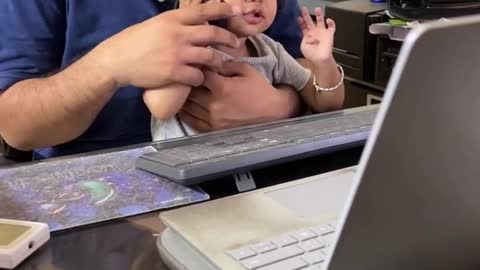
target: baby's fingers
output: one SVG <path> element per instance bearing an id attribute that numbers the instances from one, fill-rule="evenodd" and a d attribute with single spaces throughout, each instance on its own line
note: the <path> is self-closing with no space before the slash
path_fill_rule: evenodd
<path id="1" fill-rule="evenodd" d="M 329 31 L 335 32 L 336 28 L 336 24 L 335 23 L 332 19 L 328 18 L 326 21 L 327 25 Z"/>
<path id="2" fill-rule="evenodd" d="M 321 28 L 325 28 L 325 25 L 324 16 L 321 8 L 316 8 L 315 11 L 317 27 Z"/>
<path id="3" fill-rule="evenodd" d="M 302 7 L 302 17 L 305 23 L 307 29 L 312 29 L 316 26 L 315 25 L 313 21 L 307 8 L 306 7 Z"/>
<path id="4" fill-rule="evenodd" d="M 298 17 L 297 20 L 297 22 L 301 30 L 303 35 L 305 36 L 307 32 L 307 30 L 308 30 L 304 19 L 302 18 L 304 17 Z"/>

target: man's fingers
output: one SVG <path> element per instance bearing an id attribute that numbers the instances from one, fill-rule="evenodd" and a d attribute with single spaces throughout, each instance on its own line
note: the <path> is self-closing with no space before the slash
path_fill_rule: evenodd
<path id="1" fill-rule="evenodd" d="M 224 77 L 213 71 L 208 70 L 204 70 L 204 79 L 203 86 L 204 86 L 208 89 L 213 92 L 223 88 L 224 86 Z M 223 70 L 223 65 L 222 68 Z"/>
<path id="2" fill-rule="evenodd" d="M 202 71 L 200 69 L 186 65 L 184 65 L 175 69 L 171 69 L 173 70 L 168 74 L 172 81 L 178 83 L 184 84 L 192 86 L 198 86 L 202 84 L 204 80 L 204 75 Z"/>
<path id="3" fill-rule="evenodd" d="M 207 132 L 212 130 L 211 126 L 206 122 L 205 122 L 186 112 L 182 111 L 181 110 L 178 114 L 181 120 L 187 124 L 194 129 L 200 132 Z"/>
<path id="4" fill-rule="evenodd" d="M 216 52 L 211 49 L 202 47 L 188 47 L 183 51 L 181 56 L 184 62 L 189 64 L 205 66 L 210 68 L 214 70 L 218 70 L 222 67 L 223 63 L 223 58 L 220 54 Z"/>
<path id="5" fill-rule="evenodd" d="M 315 27 L 315 25 L 313 21 L 307 8 L 306 7 L 302 7 L 301 13 L 302 15 L 302 17 L 306 25 L 307 29 L 311 29 Z"/>
<path id="6" fill-rule="evenodd" d="M 238 48 L 240 43 L 238 37 L 229 31 L 219 27 L 211 25 L 199 25 L 187 27 L 183 34 L 185 38 L 190 44 L 199 46 L 220 45 L 227 46 L 233 48 Z"/>
<path id="7" fill-rule="evenodd" d="M 240 76 L 246 74 L 249 70 L 249 68 L 254 68 L 249 65 L 250 64 L 245 63 L 231 62 L 225 62 L 222 66 L 220 71 L 221 75 L 230 77 L 233 76 Z"/>
<path id="8" fill-rule="evenodd" d="M 215 1 L 211 1 L 205 4 L 199 5 L 190 6 L 184 9 L 177 10 L 179 18 L 181 23 L 189 25 L 196 25 L 203 24 L 209 21 L 213 20 L 233 17 L 241 14 L 242 10 L 240 6 L 231 5 L 227 3 L 220 3 Z"/>
<path id="9" fill-rule="evenodd" d="M 315 11 L 317 26 L 321 28 L 325 28 L 325 24 L 323 12 L 321 8 L 316 8 Z"/>
<path id="10" fill-rule="evenodd" d="M 206 110 L 207 107 L 211 100 L 211 94 L 209 90 L 205 88 L 194 88 L 190 93 L 189 97 L 188 95 L 188 100 L 191 102 L 195 103 L 200 106 L 201 106 Z"/>
<path id="11" fill-rule="evenodd" d="M 209 122 L 210 116 L 210 115 L 209 111 L 202 106 L 194 102 L 190 99 L 188 99 L 185 103 L 182 108 L 182 111 L 194 116 L 199 119 L 206 122 Z"/>

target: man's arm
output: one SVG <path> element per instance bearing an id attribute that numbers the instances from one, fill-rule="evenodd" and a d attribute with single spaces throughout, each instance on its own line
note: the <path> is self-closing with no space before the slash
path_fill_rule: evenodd
<path id="1" fill-rule="evenodd" d="M 10 146 L 22 150 L 29 150 L 40 147 L 54 145 L 66 142 L 81 135 L 93 121 L 99 112 L 112 96 L 116 87 L 114 80 L 105 73 L 100 64 L 96 62 L 96 53 L 93 51 L 66 69 L 52 76 L 45 78 L 24 80 L 14 85 L 0 95 L 0 134 Z"/>
<path id="2" fill-rule="evenodd" d="M 234 35 L 221 28 L 205 25 L 205 21 L 239 14 L 239 8 L 223 3 L 212 3 L 196 7 L 167 12 L 125 30 L 107 40 L 81 59 L 63 71 L 44 79 L 31 79 L 19 82 L 7 89 L 0 97 L 0 134 L 7 143 L 20 150 L 29 150 L 41 147 L 55 145 L 69 141 L 81 135 L 93 121 L 101 109 L 114 93 L 117 87 L 129 85 L 145 88 L 157 88 L 173 83 L 178 83 L 195 86 L 201 85 L 204 78 L 199 67 L 206 66 L 218 69 L 222 58 L 204 45 L 219 44 L 233 47 L 238 45 L 238 40 Z"/>

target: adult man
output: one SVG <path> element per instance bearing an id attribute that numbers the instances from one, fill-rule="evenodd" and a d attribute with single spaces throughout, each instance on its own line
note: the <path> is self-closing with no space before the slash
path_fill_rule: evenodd
<path id="1" fill-rule="evenodd" d="M 173 11 L 177 1 L 144 0 L 140 1 L 120 0 L 6 0 L 0 2 L 0 94 L 0 134 L 10 145 L 22 150 L 36 149 L 37 159 L 143 142 L 150 140 L 149 125 L 150 116 L 141 98 L 143 88 L 155 88 L 172 83 L 179 83 L 197 86 L 202 84 L 204 78 L 199 68 L 206 66 L 216 68 L 221 64 L 220 57 L 204 47 L 210 44 L 236 46 L 236 37 L 225 30 L 204 24 L 209 20 L 232 16 L 239 11 L 226 3 L 214 3 Z M 299 106 L 299 99 L 293 90 L 278 91 L 264 81 L 259 74 L 244 65 L 240 65 L 236 76 L 217 83 L 221 91 L 214 89 L 196 102 L 188 102 L 184 110 L 184 120 L 197 129 L 203 131 L 295 116 Z M 300 34 L 295 20 L 299 12 L 296 1 L 279 0 L 279 15 L 269 34 L 284 44 L 294 56 L 299 57 Z M 197 117 L 191 117 L 200 107 L 203 112 Z M 255 90 L 255 99 L 251 99 L 250 89 Z"/>

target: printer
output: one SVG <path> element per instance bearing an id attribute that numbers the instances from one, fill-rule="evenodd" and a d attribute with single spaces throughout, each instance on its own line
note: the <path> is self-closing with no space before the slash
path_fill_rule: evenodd
<path id="1" fill-rule="evenodd" d="M 335 36 L 333 54 L 336 60 L 344 69 L 347 76 L 351 78 L 364 81 L 373 82 L 375 77 L 375 66 L 377 43 L 377 36 L 369 33 L 369 24 L 378 23 L 388 21 L 388 18 L 384 11 L 388 8 L 386 3 L 376 3 L 366 0 L 348 0 L 346 1 L 334 2 L 325 6 L 325 15 L 335 21 L 337 30 Z"/>

